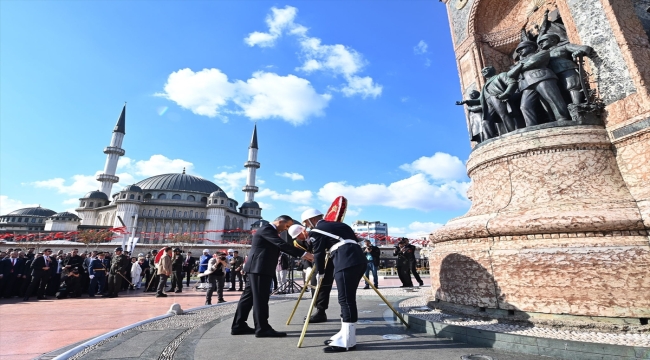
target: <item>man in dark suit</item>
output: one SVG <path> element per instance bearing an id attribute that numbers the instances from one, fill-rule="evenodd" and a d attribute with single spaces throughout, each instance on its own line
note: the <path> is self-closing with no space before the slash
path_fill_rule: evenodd
<path id="1" fill-rule="evenodd" d="M 10 298 L 18 294 L 18 288 L 19 280 L 22 276 L 23 268 L 24 264 L 24 260 L 19 258 L 17 250 L 10 253 L 9 258 L 4 259 L 1 264 L 4 283 L 4 291 L 3 296 L 6 298 Z"/>
<path id="2" fill-rule="evenodd" d="M 192 257 L 191 255 L 192 253 L 188 251 L 187 256 L 183 264 L 183 272 L 185 273 L 186 281 L 186 286 L 189 287 L 190 285 L 190 280 L 192 272 L 196 263 L 196 258 Z"/>
<path id="3" fill-rule="evenodd" d="M 31 264 L 32 276 L 31 282 L 26 292 L 23 300 L 26 302 L 37 288 L 37 299 L 45 299 L 44 293 L 51 275 L 51 267 L 56 265 L 55 260 L 51 258 L 52 250 L 50 249 L 45 249 L 42 256 L 35 258 Z"/>
<path id="4" fill-rule="evenodd" d="M 256 337 L 284 337 L 287 333 L 275 331 L 268 323 L 269 309 L 268 305 L 272 276 L 275 271 L 279 255 L 281 251 L 296 257 L 301 257 L 312 259 L 312 255 L 296 248 L 280 238 L 278 234 L 289 228 L 293 223 L 292 218 L 286 215 L 282 215 L 270 223 L 260 228 L 253 237 L 248 259 L 243 268 L 249 279 L 239 301 L 231 329 L 231 335 L 255 334 Z M 252 308 L 254 317 L 255 329 L 250 328 L 246 322 Z"/>
<path id="5" fill-rule="evenodd" d="M 346 223 L 325 221 L 321 212 L 315 209 L 307 209 L 301 216 L 303 225 L 311 228 L 309 241 L 313 243 L 314 255 L 314 265 L 318 280 L 322 282 L 326 272 L 326 268 L 333 265 L 334 273 L 334 279 L 337 285 L 339 304 L 341 308 L 341 330 L 324 343 L 329 346 L 324 348 L 324 353 L 343 352 L 356 349 L 356 323 L 358 319 L 358 314 L 356 302 L 356 294 L 359 283 L 367 267 L 367 261 L 354 232 Z M 326 255 L 328 251 L 331 264 L 326 264 Z"/>

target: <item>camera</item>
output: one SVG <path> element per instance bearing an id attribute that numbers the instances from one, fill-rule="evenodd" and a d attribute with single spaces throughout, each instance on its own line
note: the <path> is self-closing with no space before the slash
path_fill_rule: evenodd
<path id="1" fill-rule="evenodd" d="M 219 256 L 219 259 L 225 261 L 226 260 L 226 256 Z"/>

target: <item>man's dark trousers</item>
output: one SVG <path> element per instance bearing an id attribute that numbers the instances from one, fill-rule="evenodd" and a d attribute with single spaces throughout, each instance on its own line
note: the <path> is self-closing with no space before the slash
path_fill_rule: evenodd
<path id="1" fill-rule="evenodd" d="M 182 283 L 183 277 L 182 271 L 174 271 L 172 272 L 171 281 L 171 289 L 175 289 L 177 291 L 182 291 L 183 285 Z"/>
<path id="2" fill-rule="evenodd" d="M 110 296 L 118 296 L 119 291 L 121 290 L 122 278 L 118 273 L 114 274 L 109 274 L 107 288 L 109 297 Z"/>
<path id="3" fill-rule="evenodd" d="M 243 287 L 243 281 L 242 276 L 240 271 L 236 271 L 232 270 L 230 272 L 230 280 L 231 284 L 230 288 L 231 290 L 235 290 L 236 280 L 237 276 L 239 279 L 239 289 L 242 289 Z"/>
<path id="4" fill-rule="evenodd" d="M 163 294 L 164 292 L 168 276 L 169 275 L 161 274 L 157 276 L 159 276 L 159 280 L 157 288 L 157 294 Z"/>
<path id="5" fill-rule="evenodd" d="M 417 271 L 416 266 L 416 262 L 414 259 L 409 261 L 410 265 L 410 271 L 413 275 L 416 280 L 419 284 L 422 284 L 423 282 Z M 409 277 L 410 279 L 410 274 Z"/>
<path id="6" fill-rule="evenodd" d="M 323 311 L 328 309 L 329 302 L 330 298 L 330 294 L 334 280 L 334 267 L 331 263 L 326 266 L 321 287 L 319 290 L 318 296 L 316 300 L 315 308 Z M 312 277 L 312 285 L 317 286 L 317 278 L 315 273 Z"/>
<path id="7" fill-rule="evenodd" d="M 404 287 L 412 287 L 413 285 L 410 275 L 410 262 L 407 260 L 401 260 L 403 261 L 398 260 L 397 269 L 398 275 Z"/>
<path id="8" fill-rule="evenodd" d="M 268 303 L 270 296 L 270 291 L 271 283 L 273 278 L 269 275 L 257 274 L 248 274 L 248 281 L 239 301 L 233 322 L 232 330 L 243 330 L 250 311 L 253 310 L 253 314 L 256 333 L 267 331 L 272 329 L 268 322 L 269 312 L 269 307 Z"/>

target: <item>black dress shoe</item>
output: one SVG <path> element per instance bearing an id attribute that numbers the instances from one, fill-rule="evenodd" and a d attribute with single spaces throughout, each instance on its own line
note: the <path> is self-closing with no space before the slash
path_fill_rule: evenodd
<path id="1" fill-rule="evenodd" d="M 316 313 L 311 315 L 309 322 L 312 323 L 320 323 L 327 322 L 327 317 L 325 311 L 317 308 L 316 311 Z"/>
<path id="2" fill-rule="evenodd" d="M 156 297 L 167 297 L 168 295 L 164 293 L 159 293 L 154 296 Z"/>
<path id="3" fill-rule="evenodd" d="M 425 283 L 421 282 L 420 281 L 419 286 L 424 286 L 424 284 Z"/>
<path id="4" fill-rule="evenodd" d="M 255 337 L 259 338 L 266 337 L 286 337 L 288 333 L 284 332 L 280 332 L 276 331 L 273 329 L 268 329 L 270 330 L 263 331 L 255 334 Z"/>
<path id="5" fill-rule="evenodd" d="M 235 288 L 228 288 L 230 289 L 226 289 L 226 291 L 235 291 Z"/>
<path id="6" fill-rule="evenodd" d="M 182 290 L 177 290 L 175 291 L 173 292 L 175 293 L 182 293 Z"/>
<path id="7" fill-rule="evenodd" d="M 205 305 L 212 305 L 211 302 L 212 301 L 207 301 L 206 300 Z"/>
<path id="8" fill-rule="evenodd" d="M 368 285 L 364 286 L 363 290 L 364 289 L 370 289 L 370 287 L 371 286 Z"/>
<path id="9" fill-rule="evenodd" d="M 29 299 L 29 297 L 25 297 L 24 299 L 23 297 L 23 301 L 28 301 Z"/>
<path id="10" fill-rule="evenodd" d="M 245 290 L 241 288 L 237 291 L 243 291 Z"/>
<path id="11" fill-rule="evenodd" d="M 356 350 L 356 345 L 353 346 L 348 348 L 336 346 L 331 346 L 331 345 L 326 347 L 322 350 L 326 353 L 330 353 L 343 352 Z"/>
<path id="12" fill-rule="evenodd" d="M 223 303 L 227 301 L 224 299 L 218 299 L 218 303 Z"/>
<path id="13" fill-rule="evenodd" d="M 255 329 L 247 326 L 248 327 L 243 328 L 231 329 L 231 335 L 246 335 L 255 334 Z"/>

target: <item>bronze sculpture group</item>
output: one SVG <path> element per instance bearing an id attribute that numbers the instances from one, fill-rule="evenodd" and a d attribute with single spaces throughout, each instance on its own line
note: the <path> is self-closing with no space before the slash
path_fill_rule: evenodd
<path id="1" fill-rule="evenodd" d="M 485 84 L 480 92 L 473 90 L 469 95 L 469 99 L 456 102 L 457 105 L 468 105 L 470 140 L 479 143 L 515 130 L 554 121 L 572 121 L 572 115 L 578 111 L 569 111 L 571 107 L 580 106 L 589 100 L 586 89 L 582 67 L 583 56 L 592 57 L 595 51 L 589 46 L 572 44 L 568 40 L 563 26 L 556 21 L 549 24 L 547 10 L 539 34 L 536 39 L 524 32 L 525 39 L 516 48 L 514 57 L 516 62 L 509 71 L 500 73 L 492 66 L 484 67 L 481 72 L 485 79 Z"/>

